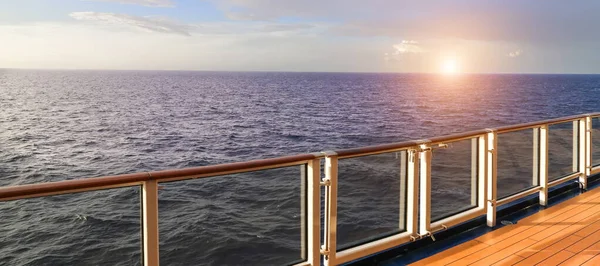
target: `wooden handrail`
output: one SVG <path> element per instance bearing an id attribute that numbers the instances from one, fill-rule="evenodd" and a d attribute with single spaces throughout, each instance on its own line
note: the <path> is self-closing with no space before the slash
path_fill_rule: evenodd
<path id="1" fill-rule="evenodd" d="M 192 178 L 202 175 L 216 175 L 233 171 L 238 172 L 242 172 L 274 166 L 306 161 L 318 158 L 320 154 L 301 154 L 297 155 L 232 163 L 171 170 L 167 170 L 151 172 L 147 172 L 109 176 L 86 178 L 53 182 L 49 182 L 33 184 L 27 184 L 14 186 L 0 187 L 0 201 L 10 199 L 21 198 L 25 198 L 37 195 L 57 194 L 87 189 L 92 190 L 95 188 L 103 188 L 125 184 L 133 184 L 151 180 L 163 181 L 172 178 L 183 178 L 187 177 Z"/>
<path id="2" fill-rule="evenodd" d="M 167 181 L 187 179 L 266 169 L 293 164 L 324 157 L 326 153 L 303 154 L 273 158 L 189 168 L 168 170 L 109 176 L 86 178 L 53 182 L 0 187 L 0 201 L 11 199 L 45 195 L 67 193 L 80 190 L 90 190 L 129 184 L 140 184 L 148 180 Z M 410 141 L 339 150 L 332 152 L 340 157 L 350 157 L 403 149 L 413 147 L 425 143 L 434 143 L 457 140 L 479 135 L 492 131 L 503 133 L 525 129 L 548 124 L 554 124 L 566 122 L 590 116 L 600 116 L 600 113 L 592 113 L 558 118 L 534 122 L 505 126 L 493 129 L 484 129 L 436 137 L 425 140 Z"/>

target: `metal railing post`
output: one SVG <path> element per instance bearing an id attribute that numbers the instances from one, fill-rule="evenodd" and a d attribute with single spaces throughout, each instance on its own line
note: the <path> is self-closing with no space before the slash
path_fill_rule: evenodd
<path id="1" fill-rule="evenodd" d="M 324 255 L 324 265 L 329 266 L 336 265 L 337 233 L 337 192 L 338 170 L 338 161 L 336 153 L 328 153 L 325 159 L 325 179 L 323 183 L 325 186 L 324 231 L 324 243 L 320 253 Z"/>
<path id="2" fill-rule="evenodd" d="M 156 179 L 143 182 L 142 196 L 143 226 L 143 244 L 144 266 L 159 266 L 159 254 L 158 211 L 158 187 Z"/>
<path id="3" fill-rule="evenodd" d="M 307 198 L 306 202 L 307 206 L 307 215 L 306 219 L 307 223 L 307 235 L 306 239 L 307 245 L 307 261 L 310 265 L 315 266 L 320 264 L 320 185 L 320 159 L 315 159 L 308 162 L 307 167 Z"/>
<path id="4" fill-rule="evenodd" d="M 487 140 L 487 194 L 487 226 L 492 227 L 496 225 L 496 210 L 497 188 L 497 134 L 494 130 L 488 133 Z"/>
<path id="5" fill-rule="evenodd" d="M 539 128 L 539 160 L 536 162 L 539 167 L 539 184 L 541 188 L 539 195 L 539 204 L 542 206 L 546 206 L 548 202 L 548 169 L 549 131 L 548 125 L 544 125 Z"/>
<path id="6" fill-rule="evenodd" d="M 533 144 L 532 146 L 533 150 L 532 177 L 531 175 L 532 180 L 531 184 L 533 185 L 531 186 L 536 186 L 540 185 L 540 150 L 540 128 L 533 128 Z"/>
<path id="7" fill-rule="evenodd" d="M 419 234 L 418 230 L 419 192 L 419 169 L 418 165 L 419 159 L 419 152 L 413 148 L 408 151 L 407 176 L 407 218 L 406 229 L 409 234 L 415 237 Z"/>
<path id="8" fill-rule="evenodd" d="M 572 172 L 579 172 L 579 149 L 580 151 L 579 138 L 580 124 L 579 120 L 576 120 L 572 122 L 573 126 L 573 140 L 572 163 Z"/>
<path id="9" fill-rule="evenodd" d="M 479 138 L 472 138 L 471 141 L 471 206 L 481 206 L 478 203 L 479 188 L 478 186 L 480 182 L 478 182 L 479 175 L 478 166 L 479 152 L 480 152 L 478 148 L 479 144 Z"/>
<path id="10" fill-rule="evenodd" d="M 478 187 L 477 206 L 483 208 L 486 213 L 487 211 L 487 203 L 486 205 L 487 199 L 487 167 L 488 169 L 487 160 L 487 155 L 488 151 L 487 146 L 487 134 L 478 138 L 478 162 L 477 166 L 478 174 L 477 178 L 478 182 Z"/>
<path id="11" fill-rule="evenodd" d="M 579 174 L 579 178 L 578 180 L 582 189 L 587 189 L 587 174 L 589 171 L 588 159 L 589 155 L 587 132 L 589 130 L 587 121 L 587 117 L 579 120 L 579 141 L 578 139 L 579 145 L 578 144 L 579 150 L 579 165 L 578 170 Z"/>
<path id="12" fill-rule="evenodd" d="M 398 212 L 399 217 L 398 222 L 399 220 L 398 226 L 400 230 L 405 230 L 407 225 L 406 220 L 407 216 L 407 212 L 406 203 L 407 197 L 406 193 L 407 189 L 407 162 L 408 160 L 407 155 L 407 151 L 399 151 L 400 157 L 400 170 L 399 203 L 399 214 Z"/>
<path id="13" fill-rule="evenodd" d="M 430 235 L 431 219 L 431 167 L 432 151 L 430 147 L 426 144 L 421 144 L 419 147 L 419 215 L 419 235 Z"/>
<path id="14" fill-rule="evenodd" d="M 586 128 L 585 129 L 586 137 L 585 135 L 586 145 L 586 168 L 585 174 L 587 178 L 591 175 L 592 165 L 592 144 L 591 146 L 592 138 L 592 120 L 590 116 L 588 114 L 585 119 Z"/>

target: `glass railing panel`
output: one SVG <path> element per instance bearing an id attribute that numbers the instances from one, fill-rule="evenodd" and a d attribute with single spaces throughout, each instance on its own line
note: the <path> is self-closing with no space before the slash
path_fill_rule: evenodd
<path id="1" fill-rule="evenodd" d="M 0 203 L 0 265 L 140 265 L 142 260 L 141 256 L 140 191 L 139 186 L 114 189 L 9 201 Z"/>
<path id="2" fill-rule="evenodd" d="M 304 206 L 305 194 L 302 184 L 305 180 L 306 164 L 287 167 L 198 179 L 172 182 L 160 184 L 159 196 L 160 265 L 283 265 L 303 261 L 306 255 L 303 228 L 305 224 Z"/>
<path id="3" fill-rule="evenodd" d="M 497 198 L 500 199 L 533 187 L 539 185 L 539 178 L 537 172 L 533 170 L 534 162 L 534 153 L 537 149 L 534 150 L 534 129 L 527 129 L 513 132 L 498 134 L 497 143 Z"/>
<path id="4" fill-rule="evenodd" d="M 578 171 L 577 141 L 578 133 L 577 131 L 578 127 L 577 122 L 567 122 L 549 126 L 548 139 L 548 180 L 552 181 L 560 178 Z"/>
<path id="5" fill-rule="evenodd" d="M 477 162 L 478 158 L 477 145 L 477 138 L 448 143 L 448 148 L 435 148 L 432 152 L 431 175 L 431 221 L 436 221 L 457 213 L 477 206 Z"/>
<path id="6" fill-rule="evenodd" d="M 405 231 L 406 203 L 406 151 L 397 152 L 342 159 L 338 163 L 337 245 L 337 249 L 341 250 L 400 232 Z"/>
<path id="7" fill-rule="evenodd" d="M 591 151 L 592 153 L 591 158 L 591 164 L 594 166 L 600 166 L 600 117 L 595 117 L 591 119 L 592 123 L 591 142 Z"/>

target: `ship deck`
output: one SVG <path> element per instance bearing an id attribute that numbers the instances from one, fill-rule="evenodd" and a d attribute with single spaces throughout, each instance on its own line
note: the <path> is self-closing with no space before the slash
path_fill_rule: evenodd
<path id="1" fill-rule="evenodd" d="M 596 188 L 587 192 L 526 217 L 513 224 L 505 226 L 411 264 L 409 265 L 600 265 L 600 189 Z"/>

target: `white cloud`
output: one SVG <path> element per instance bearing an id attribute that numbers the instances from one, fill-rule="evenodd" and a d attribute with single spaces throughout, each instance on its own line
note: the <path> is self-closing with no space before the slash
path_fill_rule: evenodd
<path id="1" fill-rule="evenodd" d="M 82 0 L 84 1 L 88 1 L 109 2 L 113 2 L 123 4 L 133 4 L 146 6 L 153 7 L 173 7 L 176 5 L 170 0 Z"/>
<path id="2" fill-rule="evenodd" d="M 227 22 L 217 22 L 197 24 L 184 24 L 175 22 L 167 18 L 153 17 L 143 17 L 124 14 L 93 12 L 74 12 L 69 15 L 73 18 L 80 21 L 94 22 L 96 24 L 103 24 L 113 26 L 123 26 L 142 30 L 148 32 L 168 33 L 189 36 L 193 34 L 210 35 L 257 34 L 271 33 L 281 37 L 283 33 L 288 34 L 292 33 L 297 34 L 309 34 L 324 29 L 323 25 L 316 25 L 301 23 L 277 23 L 260 21 L 243 23 Z"/>
<path id="3" fill-rule="evenodd" d="M 379 62 L 373 58 L 379 53 L 379 45 L 376 40 L 358 44 L 320 38 L 297 31 L 286 32 L 285 38 L 270 32 L 260 31 L 266 23 L 255 25 L 231 25 L 234 23 L 207 23 L 187 37 L 174 34 L 148 34 L 131 27 L 124 27 L 114 23 L 105 24 L 68 22 L 44 23 L 25 23 L 17 25 L 0 25 L 1 46 L 0 53 L 0 68 L 104 69 L 140 69 L 187 70 L 248 71 L 252 70 L 279 71 L 338 71 L 342 70 L 358 72 L 378 70 Z M 210 30 L 226 32 L 228 34 L 210 33 Z"/>
<path id="4" fill-rule="evenodd" d="M 425 50 L 420 43 L 414 40 L 403 40 L 396 44 L 392 45 L 393 51 L 388 52 L 384 53 L 384 61 L 389 62 L 405 60 L 407 58 L 401 58 L 409 54 L 420 54 L 425 52 Z"/>
<path id="5" fill-rule="evenodd" d="M 73 12 L 68 15 L 77 20 L 104 23 L 114 25 L 123 25 L 133 27 L 151 32 L 168 33 L 190 36 L 190 31 L 195 26 L 176 23 L 163 18 L 142 17 L 123 14 L 96 12 Z"/>
<path id="6" fill-rule="evenodd" d="M 600 1 L 572 1 L 568 3 L 564 1 L 548 1 L 543 9 L 526 1 L 511 1 L 497 0 L 483 1 L 471 0 L 461 1 L 427 0 L 422 1 L 362 0 L 229 0 L 208 0 L 224 12 L 234 12 L 231 17 L 240 20 L 275 20 L 281 18 L 300 18 L 315 21 L 334 21 L 341 22 L 339 26 L 331 29 L 333 34 L 362 37 L 367 36 L 377 36 L 425 39 L 437 38 L 460 39 L 480 41 L 528 42 L 545 43 L 549 41 L 569 44 L 572 40 L 585 41 L 600 41 L 600 32 L 596 28 L 600 21 L 600 16 L 596 16 L 600 8 Z"/>
<path id="7" fill-rule="evenodd" d="M 195 25 L 183 25 L 191 35 L 184 37 L 179 34 L 149 34 L 139 30 L 137 24 L 91 20 L 84 23 L 76 21 L 60 22 L 21 23 L 13 25 L 0 24 L 0 68 L 57 68 L 211 70 L 333 71 L 372 72 L 390 71 L 409 72 L 426 72 L 437 71 L 441 62 L 449 55 L 456 57 L 465 72 L 563 72 L 573 66 L 576 71 L 599 71 L 597 63 L 600 59 L 593 52 L 597 45 L 591 44 L 586 47 L 571 51 L 559 50 L 549 47 L 530 47 L 517 43 L 497 43 L 457 40 L 437 40 L 406 37 L 394 44 L 383 38 L 325 38 L 328 24 L 310 23 L 314 27 L 296 26 L 292 23 L 248 22 L 212 22 Z M 543 65 L 535 61 L 520 60 L 519 64 L 506 54 L 511 51 L 515 51 L 519 48 L 527 51 L 535 49 L 535 56 L 544 59 Z M 282 34 L 267 30 L 290 29 Z M 165 19 L 143 17 L 156 23 Z M 582 63 L 574 61 L 581 58 L 588 59 Z M 564 64 L 563 60 L 571 60 L 571 65 Z M 91 17 L 79 14 L 79 19 Z M 381 57 L 388 58 L 387 63 Z"/>
<path id="8" fill-rule="evenodd" d="M 520 57 L 518 56 L 522 55 L 523 51 L 521 49 L 517 49 L 519 50 L 513 51 L 508 53 L 507 56 L 514 58 L 515 57 Z"/>
<path id="9" fill-rule="evenodd" d="M 424 49 L 420 46 L 418 42 L 413 40 L 403 40 L 403 41 L 397 44 L 393 45 L 393 47 L 395 50 L 394 54 L 399 55 L 399 54 L 416 53 L 420 53 L 424 52 Z"/>

